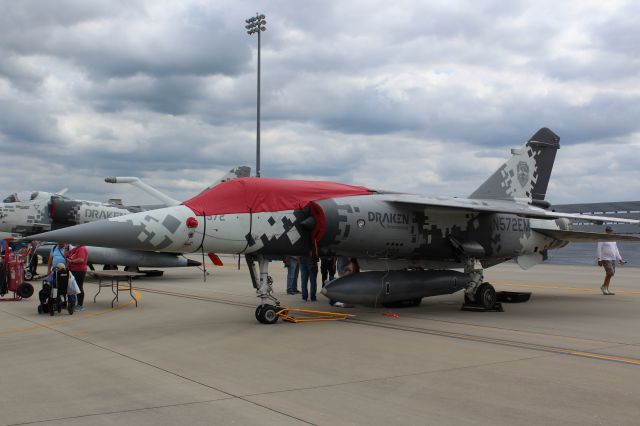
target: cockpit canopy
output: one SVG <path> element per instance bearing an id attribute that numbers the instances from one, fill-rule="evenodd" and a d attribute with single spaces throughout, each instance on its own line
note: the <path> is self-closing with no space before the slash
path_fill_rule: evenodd
<path id="1" fill-rule="evenodd" d="M 19 202 L 32 201 L 37 199 L 41 199 L 50 198 L 51 194 L 44 192 L 37 191 L 33 192 L 29 191 L 20 191 L 11 194 L 4 199 L 2 203 L 15 203 Z"/>

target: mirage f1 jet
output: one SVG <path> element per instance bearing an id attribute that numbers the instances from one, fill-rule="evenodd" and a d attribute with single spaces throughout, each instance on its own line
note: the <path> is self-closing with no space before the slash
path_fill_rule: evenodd
<path id="1" fill-rule="evenodd" d="M 487 180 L 467 198 L 439 197 L 383 191 L 331 182 L 254 178 L 237 179 L 218 185 L 179 205 L 143 213 L 121 216 L 38 235 L 37 239 L 176 253 L 205 252 L 244 254 L 250 267 L 252 281 L 260 301 L 255 317 L 262 323 L 274 323 L 278 320 L 279 302 L 274 296 L 268 273 L 268 261 L 287 255 L 334 255 L 355 257 L 365 271 L 340 278 L 325 286 L 323 294 L 332 299 L 350 303 L 378 305 L 399 302 L 418 303 L 424 297 L 464 291 L 465 302 L 488 308 L 494 307 L 496 294 L 492 285 L 483 281 L 483 269 L 513 258 L 525 269 L 543 261 L 549 250 L 565 246 L 568 242 L 612 240 L 611 235 L 572 231 L 570 219 L 579 217 L 582 221 L 631 223 L 638 224 L 636 220 L 553 212 L 545 196 L 560 138 L 547 128 L 541 128 L 522 148 L 512 150 L 512 156 Z M 638 237 L 618 235 L 613 239 L 639 241 Z M 259 274 L 254 270 L 257 261 Z"/>

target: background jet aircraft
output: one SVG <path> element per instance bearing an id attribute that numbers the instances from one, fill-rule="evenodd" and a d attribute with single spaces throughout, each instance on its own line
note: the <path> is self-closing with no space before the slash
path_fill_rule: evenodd
<path id="1" fill-rule="evenodd" d="M 512 155 L 495 173 L 467 198 L 439 197 L 380 191 L 338 183 L 259 178 L 238 179 L 218 185 L 179 205 L 143 213 L 117 217 L 38 235 L 37 239 L 74 242 L 132 249 L 172 252 L 212 252 L 245 254 L 260 303 L 255 316 L 262 323 L 275 323 L 280 308 L 268 276 L 268 261 L 280 256 L 317 254 L 355 257 L 366 271 L 341 278 L 326 285 L 322 291 L 328 298 L 356 304 L 419 303 L 422 297 L 452 293 L 463 289 L 465 301 L 483 308 L 492 308 L 496 301 L 495 288 L 483 280 L 483 269 L 513 258 L 525 269 L 543 261 L 549 250 L 561 247 L 572 241 L 611 241 L 611 235 L 571 230 L 570 219 L 578 217 L 584 221 L 640 224 L 637 220 L 553 212 L 545 196 L 560 138 L 547 128 L 541 128 L 522 148 L 512 150 Z M 640 241 L 638 237 L 617 235 L 616 240 Z M 259 270 L 259 279 L 254 266 L 257 261 Z M 454 271 L 450 268 L 462 268 L 463 272 Z"/>
<path id="2" fill-rule="evenodd" d="M 26 236 L 50 230 L 143 211 L 160 206 L 125 206 L 120 203 L 112 202 L 106 203 L 71 199 L 64 196 L 66 189 L 54 194 L 45 191 L 12 193 L 0 205 L 0 231 L 15 236 L 19 235 Z M 127 267 L 169 267 L 198 266 L 202 263 L 172 254 L 89 246 L 89 263 L 109 265 L 121 265 Z M 104 180 L 110 183 L 129 183 L 146 192 L 162 202 L 164 206 L 180 205 L 179 202 L 143 182 L 138 177 L 109 177 Z M 207 189 L 236 178 L 250 176 L 250 166 L 238 166 L 233 168 L 214 183 Z M 50 248 L 42 246 L 38 251 L 39 255 L 47 258 Z"/>
<path id="3" fill-rule="evenodd" d="M 0 232 L 5 232 L 15 236 L 28 236 L 41 232 L 113 217 L 125 215 L 130 213 L 143 211 L 143 207 L 133 206 L 125 206 L 112 202 L 105 203 L 72 199 L 65 196 L 61 193 L 38 192 L 21 192 L 10 194 L 0 204 Z M 89 246 L 88 250 L 89 254 L 89 263 L 94 264 L 120 265 L 130 267 L 171 267 L 198 266 L 202 263 L 167 253 L 139 252 L 128 250 Z M 45 258 L 49 255 L 50 247 L 45 246 L 38 249 L 38 254 Z"/>

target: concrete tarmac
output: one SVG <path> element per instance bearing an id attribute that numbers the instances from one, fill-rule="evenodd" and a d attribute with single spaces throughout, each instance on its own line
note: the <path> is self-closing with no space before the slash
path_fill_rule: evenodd
<path id="1" fill-rule="evenodd" d="M 619 268 L 612 284 L 616 296 L 603 296 L 598 289 L 604 272 L 598 267 L 541 265 L 524 272 L 514 264 L 499 265 L 484 272 L 498 290 L 534 292 L 529 303 L 504 305 L 505 312 L 461 312 L 462 293 L 425 299 L 420 307 L 400 309 L 331 308 L 322 295 L 314 304 L 285 294 L 285 270 L 280 261 L 270 264 L 276 292 L 284 306 L 348 312 L 357 316 L 346 321 L 296 324 L 279 322 L 273 325 L 258 324 L 253 315 L 257 301 L 244 263 L 240 271 L 229 257 L 225 267 L 211 267 L 206 283 L 197 269 L 167 269 L 164 277 L 135 280 L 137 309 L 126 292 L 121 292 L 115 308 L 110 308 L 111 294 L 104 287 L 94 303 L 97 286 L 87 281 L 86 310 L 70 316 L 64 312 L 53 317 L 37 314 L 37 295 L 26 301 L 0 303 L 0 424 L 87 425 L 161 425 L 264 424 L 471 425 L 638 425 L 640 414 L 640 268 Z"/>

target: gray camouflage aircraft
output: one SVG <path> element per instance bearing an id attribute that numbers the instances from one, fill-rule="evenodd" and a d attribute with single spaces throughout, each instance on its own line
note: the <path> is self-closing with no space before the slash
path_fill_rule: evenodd
<path id="1" fill-rule="evenodd" d="M 513 259 L 524 269 L 544 261 L 549 250 L 561 247 L 573 241 L 640 241 L 639 237 L 572 231 L 570 219 L 579 217 L 583 221 L 640 224 L 637 220 L 554 212 L 545 196 L 560 138 L 547 128 L 541 128 L 522 148 L 511 150 L 512 156 L 468 198 L 438 197 L 383 191 L 338 183 L 261 178 L 236 179 L 216 186 L 179 205 L 143 213 L 137 213 L 45 233 L 33 238 L 51 241 L 65 241 L 104 246 L 175 253 L 202 252 L 244 254 L 250 267 L 251 278 L 260 301 L 255 317 L 264 324 L 277 322 L 280 304 L 273 294 L 272 282 L 268 275 L 268 261 L 288 255 L 337 255 L 357 258 L 364 272 L 345 276 L 326 285 L 321 292 L 331 299 L 350 303 L 375 305 L 398 303 L 419 304 L 423 297 L 452 293 L 463 290 L 466 303 L 489 309 L 496 304 L 496 290 L 483 280 L 483 269 Z"/>
<path id="2" fill-rule="evenodd" d="M 0 204 L 0 231 L 17 234 L 28 235 L 59 228 L 141 211 L 141 207 L 127 207 L 113 203 L 104 203 L 71 199 L 59 193 L 52 193 L 41 191 L 34 192 L 19 192 L 8 195 Z"/>

